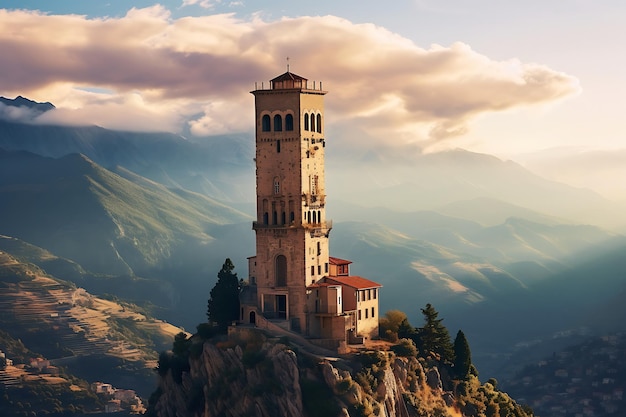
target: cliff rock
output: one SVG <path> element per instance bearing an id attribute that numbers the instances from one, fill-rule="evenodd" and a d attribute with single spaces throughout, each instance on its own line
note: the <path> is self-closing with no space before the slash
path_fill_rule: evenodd
<path id="1" fill-rule="evenodd" d="M 277 417 L 281 416 L 328 417 L 380 417 L 473 416 L 487 417 L 505 415 L 524 417 L 532 416 L 532 412 L 525 410 L 490 384 L 481 385 L 474 375 L 464 381 L 441 380 L 447 378 L 447 372 L 439 372 L 436 363 L 415 357 L 400 357 L 389 351 L 367 351 L 336 358 L 317 356 L 285 340 L 268 339 L 260 333 L 249 329 L 219 340 L 203 340 L 195 336 L 190 340 L 188 355 L 161 357 L 159 365 L 160 379 L 158 389 L 152 396 L 148 413 L 154 417 L 206 417 L 229 416 Z"/>

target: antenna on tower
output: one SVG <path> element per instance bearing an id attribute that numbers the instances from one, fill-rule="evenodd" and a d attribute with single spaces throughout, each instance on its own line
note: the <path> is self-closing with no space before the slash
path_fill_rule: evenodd
<path id="1" fill-rule="evenodd" d="M 289 56 L 286 57 L 287 65 L 287 72 L 289 72 L 290 71 L 289 58 L 290 60 Z"/>

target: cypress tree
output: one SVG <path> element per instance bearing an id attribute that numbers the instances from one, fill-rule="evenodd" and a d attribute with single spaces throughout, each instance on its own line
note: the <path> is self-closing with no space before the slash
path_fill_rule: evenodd
<path id="1" fill-rule="evenodd" d="M 472 365 L 470 348 L 466 338 L 463 332 L 460 329 L 457 333 L 454 343 L 454 353 L 455 357 L 454 364 L 454 373 L 458 379 L 466 380 L 469 376 L 471 367 Z"/>
<path id="2" fill-rule="evenodd" d="M 239 300 L 240 283 L 236 273 L 233 272 L 235 267 L 231 260 L 227 258 L 218 274 L 218 280 L 210 293 L 210 297 L 208 301 L 207 315 L 209 322 L 217 324 L 221 331 L 225 331 L 232 321 L 238 320 L 240 307 Z"/>

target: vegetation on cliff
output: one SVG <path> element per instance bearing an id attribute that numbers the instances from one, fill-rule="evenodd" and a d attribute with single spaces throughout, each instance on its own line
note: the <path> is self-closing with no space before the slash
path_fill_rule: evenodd
<path id="1" fill-rule="evenodd" d="M 177 336 L 172 350 L 161 354 L 158 365 L 159 385 L 150 400 L 148 415 L 155 417 L 194 416 L 301 416 L 310 417 L 333 416 L 372 417 L 379 416 L 428 417 L 433 416 L 470 417 L 529 417 L 533 415 L 529 408 L 518 404 L 506 394 L 498 390 L 495 378 L 482 384 L 472 363 L 469 346 L 463 332 L 457 333 L 454 344 L 433 307 L 428 305 L 424 310 L 425 326 L 417 329 L 411 326 L 403 313 L 395 311 L 389 312 L 381 323 L 386 336 L 394 342 L 380 342 L 377 350 L 362 349 L 334 358 L 322 354 L 314 347 L 286 337 L 278 338 L 254 328 L 242 327 L 232 328 L 228 336 L 210 331 L 211 326 L 199 325 L 197 334 L 189 338 L 182 334 Z"/>

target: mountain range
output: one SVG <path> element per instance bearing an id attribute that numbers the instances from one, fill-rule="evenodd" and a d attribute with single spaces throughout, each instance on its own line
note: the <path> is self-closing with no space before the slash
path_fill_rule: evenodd
<path id="1" fill-rule="evenodd" d="M 329 140 L 327 166 L 328 213 L 335 221 L 330 244 L 332 255 L 354 261 L 351 272 L 382 283 L 381 310 L 402 309 L 411 317 L 420 317 L 419 308 L 432 302 L 443 315 L 450 330 L 462 328 L 472 344 L 479 368 L 495 374 L 514 347 L 532 340 L 549 338 L 556 332 L 589 325 L 587 318 L 602 306 L 613 303 L 624 288 L 624 208 L 592 192 L 543 179 L 512 162 L 462 150 L 423 155 L 413 151 L 395 155 L 367 152 L 342 153 L 346 148 Z M 204 320 L 206 300 L 220 266 L 226 257 L 233 259 L 240 277 L 245 278 L 246 257 L 254 254 L 254 236 L 251 227 L 254 199 L 254 171 L 252 135 L 234 135 L 190 140 L 173 134 L 112 131 L 93 126 L 52 126 L 0 120 L 0 233 L 48 251 L 48 258 L 30 254 L 32 263 L 95 294 L 112 294 L 150 309 L 156 316 L 189 328 Z M 5 100 L 3 105 L 23 105 L 22 101 L 10 103 Z M 602 320 L 608 324 L 610 315 L 604 313 Z M 23 246 L 21 256 L 30 256 Z M 498 340 L 491 336 L 496 328 Z"/>

